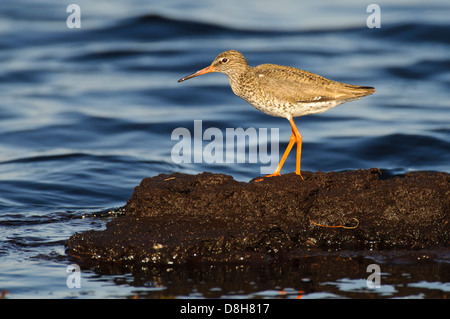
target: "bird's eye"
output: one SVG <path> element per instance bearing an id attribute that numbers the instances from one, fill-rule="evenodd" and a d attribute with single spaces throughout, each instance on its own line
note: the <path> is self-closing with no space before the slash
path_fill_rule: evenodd
<path id="1" fill-rule="evenodd" d="M 223 63 L 227 63 L 229 60 L 226 58 L 222 58 L 221 61 Z"/>

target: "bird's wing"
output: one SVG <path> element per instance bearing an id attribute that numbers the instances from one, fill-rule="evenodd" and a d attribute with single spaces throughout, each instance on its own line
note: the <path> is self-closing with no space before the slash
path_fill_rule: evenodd
<path id="1" fill-rule="evenodd" d="M 333 81 L 309 72 L 294 68 L 275 65 L 265 64 L 254 68 L 260 87 L 265 93 L 286 101 L 292 103 L 300 103 L 321 102 L 338 99 L 349 99 L 365 95 L 359 88 L 361 87 L 350 85 Z"/>

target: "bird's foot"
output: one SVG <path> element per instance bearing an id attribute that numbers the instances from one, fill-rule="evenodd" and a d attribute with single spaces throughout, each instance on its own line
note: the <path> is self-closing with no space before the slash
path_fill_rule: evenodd
<path id="1" fill-rule="evenodd" d="M 272 177 L 277 176 L 281 176 L 280 173 L 272 173 L 274 174 L 267 175 L 263 177 L 256 180 L 255 181 L 255 182 L 259 182 L 263 181 L 264 178 Z"/>
<path id="2" fill-rule="evenodd" d="M 270 174 L 255 180 L 255 182 L 260 182 L 264 180 L 264 178 L 272 177 L 277 176 L 281 176 L 281 174 L 276 172 L 272 174 Z M 299 173 L 296 172 L 297 176 L 298 174 L 302 180 L 304 180 L 303 176 Z"/>

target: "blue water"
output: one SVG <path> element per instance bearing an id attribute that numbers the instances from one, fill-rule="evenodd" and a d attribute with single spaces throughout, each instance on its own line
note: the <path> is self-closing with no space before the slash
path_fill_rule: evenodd
<path id="1" fill-rule="evenodd" d="M 0 11 L 0 286 L 7 298 L 97 298 L 134 296 L 137 291 L 154 292 L 170 290 L 170 282 L 136 285 L 130 275 L 99 274 L 92 270 L 83 270 L 82 289 L 68 289 L 66 268 L 71 262 L 64 253 L 64 242 L 75 232 L 104 228 L 108 218 L 88 217 L 94 212 L 105 212 L 124 205 L 142 178 L 163 173 L 181 172 L 194 174 L 206 171 L 229 174 L 238 180 L 247 181 L 260 175 L 261 163 L 174 163 L 170 153 L 177 141 L 171 139 L 172 130 L 181 127 L 193 130 L 195 120 L 202 120 L 203 128 L 256 128 L 279 129 L 280 153 L 286 147 L 292 130 L 286 120 L 265 115 L 232 94 L 225 75 L 211 74 L 177 84 L 178 79 L 208 65 L 217 54 L 228 49 L 236 49 L 244 53 L 250 65 L 273 63 L 295 66 L 335 80 L 358 85 L 374 86 L 377 91 L 373 96 L 339 106 L 324 113 L 295 119 L 303 137 L 302 170 L 336 171 L 377 167 L 395 174 L 421 170 L 450 172 L 450 6 L 447 1 L 377 1 L 381 9 L 381 28 L 369 29 L 366 24 L 368 1 L 323 1 L 304 4 L 299 1 L 163 1 L 129 0 L 118 1 L 56 0 L 29 1 L 1 0 Z M 442 297 L 449 292 L 448 275 L 414 278 L 403 268 L 398 268 L 388 268 L 409 279 L 408 283 L 393 282 L 374 293 L 376 297 Z M 364 279 L 345 277 L 323 282 L 321 291 L 304 291 L 304 298 L 365 297 Z M 213 296 L 277 297 L 279 288 L 275 282 L 272 289 L 218 293 Z M 81 7 L 81 29 L 68 29 L 66 8 L 72 2 Z M 439 269 L 449 269 L 450 253 L 440 251 L 430 265 Z M 291 154 L 282 172 L 295 171 L 295 157 Z M 177 296 L 205 297 L 194 288 Z M 305 282 L 315 280 L 305 273 Z M 404 284 L 411 290 L 398 289 Z"/>

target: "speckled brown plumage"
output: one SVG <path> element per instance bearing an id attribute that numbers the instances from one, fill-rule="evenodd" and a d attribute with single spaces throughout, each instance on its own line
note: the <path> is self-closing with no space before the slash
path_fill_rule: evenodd
<path id="1" fill-rule="evenodd" d="M 218 55 L 211 65 L 179 80 L 179 82 L 204 74 L 212 72 L 224 73 L 228 76 L 231 87 L 234 93 L 259 110 L 272 116 L 287 118 L 291 124 L 292 134 L 290 142 L 280 163 L 272 176 L 278 175 L 287 156 L 294 143 L 297 142 L 297 162 L 296 173 L 301 176 L 300 171 L 301 136 L 293 121 L 293 118 L 310 114 L 323 112 L 340 104 L 362 98 L 375 92 L 373 87 L 351 85 L 330 80 L 316 74 L 292 67 L 270 64 L 263 64 L 251 68 L 242 54 L 235 50 L 229 50 Z"/>

